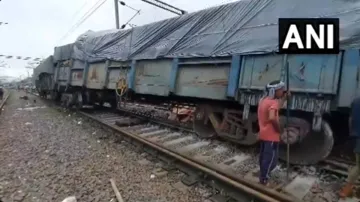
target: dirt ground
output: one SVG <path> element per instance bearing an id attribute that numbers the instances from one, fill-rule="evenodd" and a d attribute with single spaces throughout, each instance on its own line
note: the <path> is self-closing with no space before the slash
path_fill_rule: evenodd
<path id="1" fill-rule="evenodd" d="M 182 185 L 180 181 L 183 174 L 179 172 L 166 173 L 162 175 L 152 175 L 160 166 L 158 162 L 145 160 L 145 155 L 134 151 L 133 147 L 124 141 L 118 141 L 115 135 L 81 119 L 81 117 L 71 112 L 62 112 L 56 109 L 48 107 L 38 98 L 32 95 L 28 101 L 18 98 L 26 93 L 14 91 L 8 101 L 0 117 L 0 199 L 5 202 L 18 201 L 60 201 L 69 196 L 76 196 L 77 201 L 116 201 L 109 179 L 113 178 L 116 182 L 118 188 L 126 202 L 134 201 L 139 202 L 164 202 L 171 201 L 178 202 L 204 201 L 209 194 L 208 190 L 199 186 L 189 188 Z"/>

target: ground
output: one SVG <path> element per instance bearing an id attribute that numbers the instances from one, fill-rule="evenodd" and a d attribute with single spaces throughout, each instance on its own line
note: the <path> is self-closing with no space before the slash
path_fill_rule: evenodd
<path id="1" fill-rule="evenodd" d="M 115 180 L 118 188 L 126 202 L 135 201 L 157 202 L 174 201 L 184 202 L 199 201 L 204 201 L 207 195 L 206 190 L 199 186 L 188 188 L 184 187 L 179 184 L 182 174 L 178 172 L 174 172 L 163 175 L 151 175 L 161 166 L 155 161 L 146 161 L 142 152 L 136 152 L 133 147 L 124 141 L 118 141 L 116 136 L 92 123 L 82 120 L 80 116 L 73 113 L 60 111 L 54 108 L 48 107 L 38 98 L 34 97 L 27 101 L 18 98 L 26 93 L 14 91 L 0 117 L 0 199 L 5 202 L 10 201 L 60 201 L 69 196 L 75 196 L 80 201 L 116 201 L 114 192 L 109 181 L 111 177 Z M 36 98 L 36 103 L 32 100 Z"/>

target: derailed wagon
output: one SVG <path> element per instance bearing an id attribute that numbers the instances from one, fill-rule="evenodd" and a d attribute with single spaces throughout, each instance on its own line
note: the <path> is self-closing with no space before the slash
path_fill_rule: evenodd
<path id="1" fill-rule="evenodd" d="M 285 64 L 288 63 L 290 68 L 290 86 L 292 93 L 290 106 L 291 114 L 289 126 L 289 142 L 291 146 L 291 164 L 310 164 L 315 163 L 327 157 L 334 146 L 335 131 L 339 128 L 346 128 L 350 103 L 359 91 L 359 40 L 357 36 L 360 31 L 357 21 L 360 17 L 355 13 L 360 7 L 360 3 L 348 1 L 316 0 L 291 1 L 277 0 L 262 0 L 258 1 L 241 1 L 126 30 L 116 30 L 100 32 L 88 32 L 79 37 L 75 43 L 55 48 L 54 57 L 54 68 L 53 93 L 55 99 L 62 99 L 68 106 L 109 102 L 113 107 L 117 107 L 119 97 L 158 103 L 169 102 L 192 103 L 196 105 L 194 117 L 194 130 L 203 138 L 219 136 L 242 145 L 253 145 L 257 143 L 257 126 L 256 107 L 266 84 L 273 80 L 280 79 L 285 80 Z M 340 31 L 341 53 L 336 55 L 282 55 L 276 54 L 278 40 L 277 35 L 277 18 L 282 17 L 320 17 L 324 15 L 340 18 Z M 340 136 L 347 136 L 347 130 L 342 130 Z M 287 138 L 285 133 L 280 136 L 284 143 Z M 284 150 L 280 149 L 281 158 L 285 157 Z"/>
<path id="2" fill-rule="evenodd" d="M 53 76 L 55 68 L 54 69 L 53 58 L 54 57 L 50 56 L 40 63 L 37 68 L 34 69 L 32 77 L 35 84 L 35 87 L 37 91 L 41 97 L 46 97 L 52 93 L 53 91 L 53 84 L 54 80 Z"/>

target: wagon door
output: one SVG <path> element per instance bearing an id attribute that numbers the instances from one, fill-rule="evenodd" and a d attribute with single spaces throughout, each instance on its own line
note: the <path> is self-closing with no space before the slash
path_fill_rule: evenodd
<path id="1" fill-rule="evenodd" d="M 105 84 L 106 74 L 106 69 L 105 62 L 96 62 L 98 63 L 93 63 L 89 64 L 89 68 L 87 77 L 86 86 L 87 88 L 94 89 L 103 89 L 103 88 Z"/>
<path id="2" fill-rule="evenodd" d="M 74 62 L 71 71 L 71 85 L 74 86 L 82 86 L 83 84 L 84 78 L 83 80 L 84 70 L 86 65 L 84 61 L 78 60 L 74 60 Z"/>
<path id="3" fill-rule="evenodd" d="M 290 74 L 290 86 L 292 91 L 297 92 L 309 93 L 326 94 L 336 94 L 337 90 L 340 69 L 341 55 L 289 55 L 287 60 L 289 64 Z"/>
<path id="4" fill-rule="evenodd" d="M 65 87 L 68 83 L 70 72 L 70 71 L 72 64 L 72 60 L 66 60 L 64 61 L 60 61 L 58 65 L 56 73 L 57 73 L 56 78 L 56 82 L 60 88 L 63 87 Z"/>
<path id="5" fill-rule="evenodd" d="M 324 110 L 326 111 L 330 109 L 330 101 L 337 91 L 340 70 L 341 54 L 337 55 L 277 55 L 244 56 L 243 59 L 239 83 L 239 91 L 237 99 L 242 103 L 248 102 L 251 105 L 256 105 L 267 83 L 276 80 L 281 80 L 285 81 L 285 77 L 286 73 L 285 64 L 289 63 L 289 76 L 290 90 L 294 92 L 292 108 L 307 111 L 314 111 L 315 102 Z M 327 97 L 326 99 L 322 99 L 321 103 L 315 101 L 319 96 Z"/>
<path id="6" fill-rule="evenodd" d="M 123 80 L 127 83 L 126 84 L 128 83 L 128 79 L 127 76 L 130 70 L 130 66 L 128 62 L 120 62 L 110 61 L 108 68 L 108 77 L 107 88 L 110 89 L 116 89 L 116 86 L 119 81 L 119 80 Z"/>
<path id="7" fill-rule="evenodd" d="M 261 55 L 259 56 L 244 56 L 243 58 L 241 71 L 239 83 L 239 88 L 246 91 L 257 90 L 263 90 L 266 85 L 270 82 L 281 78 L 281 74 L 284 63 L 284 55 Z"/>

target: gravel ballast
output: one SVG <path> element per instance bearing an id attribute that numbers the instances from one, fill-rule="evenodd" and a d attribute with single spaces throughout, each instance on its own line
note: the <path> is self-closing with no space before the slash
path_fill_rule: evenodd
<path id="1" fill-rule="evenodd" d="M 178 202 L 204 201 L 209 195 L 209 191 L 199 186 L 187 187 L 180 182 L 183 173 L 173 171 L 169 173 L 161 171 L 160 162 L 146 160 L 146 155 L 136 151 L 131 145 L 124 141 L 119 140 L 112 133 L 100 128 L 95 124 L 87 121 L 72 112 L 63 112 L 47 106 L 38 98 L 29 94 L 30 100 L 18 99 L 26 93 L 13 91 L 0 117 L 0 199 L 5 202 L 12 201 L 60 201 L 69 196 L 75 196 L 78 201 L 116 201 L 109 179 L 114 179 L 124 201 L 164 202 L 171 201 Z"/>

